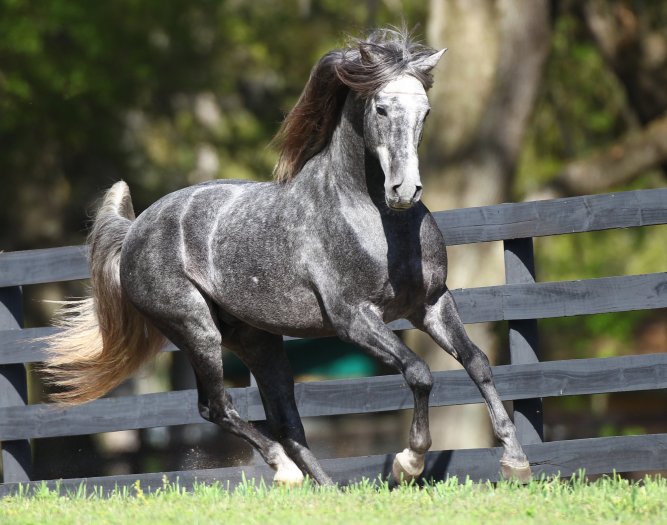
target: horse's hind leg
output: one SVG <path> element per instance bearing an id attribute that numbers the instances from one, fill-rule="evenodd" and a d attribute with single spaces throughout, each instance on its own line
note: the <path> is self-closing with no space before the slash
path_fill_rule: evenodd
<path id="1" fill-rule="evenodd" d="M 223 344 L 235 352 L 255 376 L 265 411 L 267 422 L 273 435 L 282 445 L 287 454 L 303 472 L 307 474 L 318 483 L 324 485 L 332 484 L 332 482 L 308 447 L 302 422 L 298 412 L 294 396 L 294 382 L 291 367 L 282 343 L 282 337 L 241 324 L 237 324 L 229 331 L 223 331 Z"/>
<path id="2" fill-rule="evenodd" d="M 303 474 L 285 452 L 281 445 L 265 435 L 252 425 L 240 417 L 223 385 L 222 336 L 215 317 L 214 308 L 189 282 L 183 282 L 179 288 L 178 298 L 168 297 L 168 304 L 158 302 L 144 312 L 174 344 L 187 353 L 197 378 L 199 411 L 203 418 L 219 425 L 224 429 L 244 439 L 255 448 L 269 465 L 276 471 L 274 481 L 287 484 L 300 484 L 303 480 Z M 162 310 L 161 314 L 155 310 Z"/>
<path id="3" fill-rule="evenodd" d="M 455 304 L 450 292 L 447 289 L 435 304 L 426 308 L 423 320 L 412 320 L 416 326 L 422 325 L 424 330 L 445 350 L 461 363 L 482 394 L 490 414 L 494 433 L 504 446 L 504 453 L 501 462 L 501 469 L 505 478 L 514 478 L 523 482 L 529 481 L 532 476 L 528 461 L 516 436 L 516 430 L 503 405 L 494 385 L 491 368 L 487 357 L 468 337 L 461 321 Z"/>

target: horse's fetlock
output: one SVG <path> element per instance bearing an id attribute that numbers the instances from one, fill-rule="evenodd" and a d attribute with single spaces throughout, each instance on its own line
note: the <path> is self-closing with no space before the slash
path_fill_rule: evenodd
<path id="1" fill-rule="evenodd" d="M 198 410 L 202 418 L 208 421 L 212 421 L 209 406 L 205 404 L 199 403 L 198 406 Z"/>
<path id="2" fill-rule="evenodd" d="M 208 421 L 218 424 L 225 428 L 232 426 L 240 419 L 240 417 L 235 409 L 230 406 L 221 406 L 218 404 L 211 404 L 210 401 L 206 403 L 198 403 L 198 409 L 201 417 Z"/>
<path id="3" fill-rule="evenodd" d="M 431 449 L 432 441 L 429 434 L 426 436 L 422 436 L 415 438 L 410 439 L 410 449 L 419 454 L 425 454 Z"/>
<path id="4" fill-rule="evenodd" d="M 282 445 L 278 444 L 273 444 L 268 450 L 266 454 L 266 462 L 274 468 L 278 468 L 281 465 L 292 462 L 291 461 Z"/>

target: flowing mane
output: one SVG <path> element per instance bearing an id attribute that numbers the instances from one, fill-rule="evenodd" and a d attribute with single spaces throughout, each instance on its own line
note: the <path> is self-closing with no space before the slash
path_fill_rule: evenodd
<path id="1" fill-rule="evenodd" d="M 364 98 L 369 98 L 381 90 L 387 83 L 401 75 L 408 74 L 418 79 L 428 91 L 433 82 L 431 73 L 414 66 L 418 61 L 434 53 L 434 50 L 411 39 L 410 34 L 406 30 L 381 29 L 373 32 L 364 40 L 355 40 L 347 48 L 332 51 L 323 56 L 313 68 L 309 79 L 297 103 L 284 120 L 274 140 L 280 146 L 279 158 L 274 171 L 274 181 L 283 182 L 291 180 L 298 174 L 308 160 L 321 151 L 330 141 L 349 91 L 354 91 Z"/>

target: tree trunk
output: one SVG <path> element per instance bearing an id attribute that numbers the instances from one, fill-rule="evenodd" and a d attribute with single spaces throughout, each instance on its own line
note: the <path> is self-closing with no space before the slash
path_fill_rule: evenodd
<path id="1" fill-rule="evenodd" d="M 589 0 L 574 5 L 578 9 L 590 33 L 603 56 L 624 87 L 630 104 L 636 112 L 640 121 L 644 126 L 667 111 L 667 91 L 665 87 L 667 80 L 667 29 L 664 21 L 667 10 L 662 2 L 646 4 L 604 0 Z"/>
<path id="2" fill-rule="evenodd" d="M 435 73 L 435 85 L 430 95 L 432 110 L 423 152 L 422 177 L 425 188 L 424 200 L 431 211 L 491 204 L 507 201 L 522 140 L 535 100 L 550 42 L 549 6 L 547 0 L 431 0 L 427 32 L 429 44 L 436 48 L 449 47 L 448 51 Z M 462 406 L 432 410 L 432 428 L 434 449 L 489 446 L 492 442 L 488 413 L 483 406 Z M 502 246 L 498 243 L 449 248 L 449 288 L 476 287 L 503 282 Z M 438 349 L 428 337 L 415 330 L 405 336 L 409 345 L 428 360 L 435 371 L 458 367 L 457 363 Z M 490 324 L 477 324 L 466 327 L 471 338 L 494 360 L 498 346 Z"/>

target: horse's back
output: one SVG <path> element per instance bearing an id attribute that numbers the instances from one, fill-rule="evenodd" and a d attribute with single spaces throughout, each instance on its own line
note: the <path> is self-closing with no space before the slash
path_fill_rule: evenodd
<path id="1" fill-rule="evenodd" d="M 210 221 L 214 215 L 224 214 L 226 208 L 239 194 L 261 184 L 247 181 L 215 180 L 184 188 L 171 193 L 158 200 L 141 213 L 132 224 L 125 240 L 123 254 L 131 254 L 135 257 L 143 252 L 148 251 L 166 256 L 173 252 L 182 251 L 187 238 L 197 241 L 208 235 L 211 229 Z"/>
<path id="2" fill-rule="evenodd" d="M 222 181 L 211 181 L 179 190 L 169 194 L 154 203 L 139 215 L 130 227 L 123 244 L 121 255 L 121 281 L 129 296 L 144 296 L 144 288 L 150 286 L 154 292 L 158 292 L 164 280 L 192 280 L 187 271 L 193 271 L 195 276 L 204 277 L 209 265 L 208 251 L 214 226 L 225 214 L 229 204 L 241 193 L 254 185 L 245 181 Z"/>
<path id="3" fill-rule="evenodd" d="M 273 183 L 255 183 L 222 180 L 209 182 L 183 189 L 163 197 L 140 215 L 131 227 L 123 247 L 121 262 L 121 279 L 129 297 L 139 309 L 154 308 L 154 304 L 136 304 L 140 302 L 159 301 L 162 293 L 170 294 L 168 299 L 173 300 L 172 291 L 186 296 L 190 292 L 202 293 L 228 313 L 255 326 L 270 331 L 297 335 L 328 332 L 327 328 L 298 252 L 299 236 L 281 188 Z"/>

